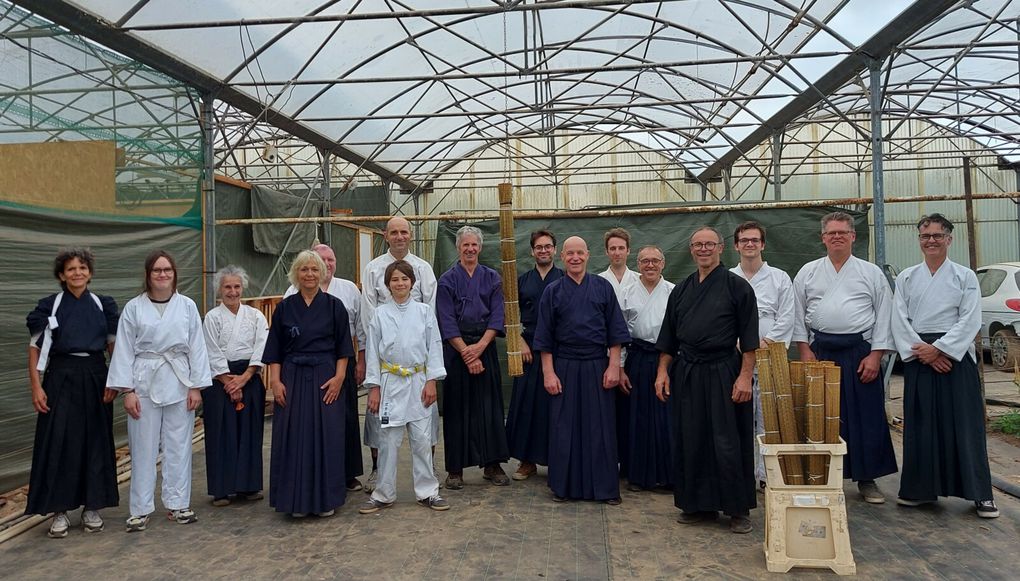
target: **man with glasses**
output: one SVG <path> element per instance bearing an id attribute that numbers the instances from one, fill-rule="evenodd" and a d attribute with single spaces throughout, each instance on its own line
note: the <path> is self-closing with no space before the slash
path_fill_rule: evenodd
<path id="1" fill-rule="evenodd" d="M 754 468 L 752 381 L 756 349 L 759 343 L 757 306 L 753 289 L 748 282 L 722 266 L 721 257 L 724 245 L 722 235 L 712 227 L 704 226 L 695 231 L 690 239 L 690 251 L 698 269 L 675 287 L 669 297 L 656 346 L 660 352 L 655 387 L 657 396 L 663 401 L 670 399 L 673 425 L 674 503 L 682 511 L 677 521 L 685 525 L 716 519 L 720 510 L 729 515 L 731 532 L 741 534 L 752 532 L 748 511 L 756 506 Z"/>
<path id="2" fill-rule="evenodd" d="M 598 275 L 612 284 L 617 300 L 621 302 L 623 289 L 630 285 L 637 283 L 640 274 L 628 268 L 627 262 L 630 250 L 630 233 L 624 228 L 616 227 L 605 232 L 603 236 L 606 256 L 610 259 L 610 266 Z M 617 444 L 619 456 L 619 469 L 620 477 L 628 477 L 629 455 L 629 433 L 630 401 L 629 394 L 623 388 L 619 389 L 616 394 Z"/>
<path id="3" fill-rule="evenodd" d="M 768 344 L 776 342 L 790 344 L 793 332 L 794 316 L 793 285 L 788 273 L 770 266 L 763 259 L 762 254 L 766 245 L 766 228 L 756 221 L 747 221 L 737 226 L 733 236 L 734 246 L 740 257 L 740 264 L 730 270 L 749 282 L 754 290 L 758 311 L 760 348 L 767 348 Z M 755 436 L 765 434 L 757 374 L 755 374 L 753 385 L 754 431 Z M 755 457 L 755 474 L 760 490 L 764 488 L 766 478 L 763 458 L 760 454 Z"/>
<path id="4" fill-rule="evenodd" d="M 874 479 L 897 472 L 897 467 L 885 413 L 883 384 L 880 372 L 880 363 L 884 352 L 895 348 L 891 332 L 892 293 L 884 275 L 877 266 L 853 256 L 852 249 L 855 236 L 853 217 L 843 212 L 833 212 L 821 218 L 821 239 L 827 250 L 827 256 L 805 264 L 794 278 L 795 318 L 793 337 L 803 361 L 831 360 L 841 367 L 841 437 L 846 441 L 848 452 L 844 459 L 844 477 L 858 482 L 859 491 L 866 502 L 880 504 L 886 502 Z"/>
<path id="5" fill-rule="evenodd" d="M 662 277 L 665 260 L 661 249 L 655 246 L 647 246 L 640 249 L 637 257 L 641 275 L 639 281 L 624 288 L 622 293 L 621 308 L 632 338 L 625 355 L 624 371 L 621 375 L 620 390 L 628 394 L 630 399 L 628 426 L 630 435 L 628 456 L 630 461 L 628 471 L 629 491 L 673 488 L 670 435 L 669 405 L 656 397 L 654 384 L 658 361 L 658 352 L 655 347 L 669 296 L 675 285 Z"/>
<path id="6" fill-rule="evenodd" d="M 1000 515 L 992 497 L 985 430 L 985 418 L 974 340 L 981 327 L 980 291 L 975 272 L 948 259 L 954 225 L 947 218 L 938 213 L 923 217 L 918 223 L 919 243 L 925 261 L 903 271 L 897 278 L 892 325 L 896 347 L 904 363 L 904 420 L 903 465 L 897 504 L 911 507 L 934 502 L 941 496 L 955 496 L 974 501 L 979 518 L 994 518 Z"/>
<path id="7" fill-rule="evenodd" d="M 524 375 L 515 379 L 506 424 L 507 439 L 511 457 L 520 459 L 520 466 L 512 476 L 513 480 L 525 480 L 537 472 L 537 465 L 548 465 L 549 404 L 550 396 L 544 389 L 543 376 L 540 362 L 535 362 L 532 350 L 538 317 L 538 305 L 544 290 L 549 284 L 563 277 L 564 271 L 554 266 L 554 258 L 556 251 L 556 239 L 554 234 L 546 230 L 538 230 L 531 233 L 531 254 L 535 261 L 535 267 L 518 277 L 518 291 L 520 315 L 522 326 L 522 357 L 524 361 Z"/>

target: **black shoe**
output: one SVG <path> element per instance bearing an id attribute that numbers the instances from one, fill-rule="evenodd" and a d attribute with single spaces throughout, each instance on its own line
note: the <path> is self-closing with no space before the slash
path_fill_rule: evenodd
<path id="1" fill-rule="evenodd" d="M 731 516 L 730 531 L 735 534 L 745 534 L 750 533 L 753 529 L 750 520 L 748 516 Z"/>
<path id="2" fill-rule="evenodd" d="M 605 504 L 612 506 L 616 506 L 620 505 L 622 501 L 620 497 L 616 497 L 611 499 L 605 500 Z"/>
<path id="3" fill-rule="evenodd" d="M 982 518 L 998 518 L 1000 513 L 993 500 L 985 500 L 981 501 L 976 501 L 975 504 L 978 516 Z"/>
<path id="4" fill-rule="evenodd" d="M 714 520 L 718 515 L 718 513 L 713 511 L 696 511 L 692 512 L 682 511 L 676 521 L 681 524 L 694 524 L 710 520 Z"/>

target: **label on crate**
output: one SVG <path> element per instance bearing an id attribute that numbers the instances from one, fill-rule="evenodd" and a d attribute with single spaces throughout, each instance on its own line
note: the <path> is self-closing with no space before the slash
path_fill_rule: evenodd
<path id="1" fill-rule="evenodd" d="M 827 496 L 820 496 L 812 494 L 792 494 L 792 505 L 799 507 L 829 506 L 829 500 Z"/>
<path id="2" fill-rule="evenodd" d="M 800 522 L 798 529 L 798 533 L 803 537 L 819 539 L 826 539 L 827 526 L 819 522 L 808 519 Z"/>

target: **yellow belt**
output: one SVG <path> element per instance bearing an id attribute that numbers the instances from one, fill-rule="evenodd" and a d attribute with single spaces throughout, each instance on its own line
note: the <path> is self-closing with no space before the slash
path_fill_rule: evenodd
<path id="1" fill-rule="evenodd" d="M 417 373 L 421 373 L 426 371 L 426 367 L 420 363 L 410 367 L 405 367 L 381 360 L 380 363 L 382 371 L 401 376 L 408 377 Z"/>

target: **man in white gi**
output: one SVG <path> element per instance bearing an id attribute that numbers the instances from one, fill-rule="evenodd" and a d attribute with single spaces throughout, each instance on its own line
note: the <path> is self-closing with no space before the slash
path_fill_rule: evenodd
<path id="1" fill-rule="evenodd" d="M 412 266 L 416 278 L 411 293 L 411 300 L 427 304 L 435 311 L 436 301 L 437 279 L 430 264 L 409 251 L 410 244 L 413 238 L 413 232 L 409 223 L 405 218 L 394 216 L 387 221 L 384 232 L 384 239 L 389 247 L 387 252 L 369 262 L 363 269 L 362 278 L 362 326 L 367 329 L 373 318 L 375 309 L 380 305 L 391 301 L 392 297 L 384 279 L 385 271 L 388 266 L 397 260 L 404 260 Z M 365 486 L 365 493 L 371 493 L 376 483 L 380 419 L 377 414 L 367 413 L 365 417 L 364 442 L 371 450 L 373 468 Z M 440 418 L 437 405 L 429 407 L 432 418 L 432 448 L 438 443 Z"/>
<path id="2" fill-rule="evenodd" d="M 619 452 L 629 458 L 628 475 L 628 490 L 672 489 L 671 441 L 669 404 L 656 398 L 655 384 L 659 355 L 656 345 L 669 296 L 675 285 L 662 277 L 665 260 L 661 249 L 655 246 L 645 246 L 638 251 L 638 263 L 641 274 L 637 282 L 628 284 L 622 289 L 620 305 L 632 339 L 623 356 L 620 390 L 630 398 L 628 425 L 630 450 Z"/>
<path id="3" fill-rule="evenodd" d="M 334 252 L 327 244 L 317 244 L 311 248 L 323 259 L 328 271 L 327 281 L 320 287 L 323 291 L 341 300 L 348 312 L 351 337 L 356 340 L 355 349 L 358 353 L 354 376 L 350 376 L 350 370 L 342 392 L 347 399 L 346 462 L 346 483 L 348 490 L 355 491 L 360 490 L 364 487 L 357 477 L 363 474 L 363 463 L 358 425 L 358 396 L 357 387 L 364 379 L 366 370 L 365 363 L 365 327 L 362 323 L 362 303 L 360 291 L 352 281 L 335 277 L 336 265 L 336 257 Z M 285 298 L 296 293 L 297 289 L 292 284 L 284 294 Z"/>
<path id="4" fill-rule="evenodd" d="M 779 342 L 790 345 L 794 322 L 794 307 L 793 284 L 788 274 L 781 270 L 770 266 L 761 257 L 766 245 L 766 228 L 756 221 L 747 221 L 737 226 L 733 236 L 734 247 L 740 257 L 740 263 L 730 270 L 749 282 L 754 291 L 758 308 L 760 347 L 765 349 L 769 343 Z M 758 379 L 756 370 L 752 387 L 754 408 L 754 436 L 765 434 Z M 759 453 L 755 460 L 755 474 L 760 490 L 764 489 L 766 476 L 763 458 Z"/>
<path id="5" fill-rule="evenodd" d="M 611 283 L 618 301 L 622 303 L 622 292 L 625 287 L 632 284 L 638 283 L 640 275 L 628 267 L 627 262 L 630 250 L 630 235 L 626 229 L 617 227 L 609 230 L 603 234 L 606 255 L 610 261 L 610 266 L 598 275 Z M 616 399 L 617 428 L 616 433 L 621 477 L 627 477 L 629 462 L 628 452 L 631 447 L 629 443 L 630 403 L 629 393 L 622 389 L 618 389 Z"/>
<path id="6" fill-rule="evenodd" d="M 802 267 L 794 279 L 795 319 L 792 341 L 797 342 L 801 360 L 832 360 L 841 368 L 841 436 L 847 443 L 848 452 L 844 460 L 844 476 L 857 482 L 865 502 L 880 504 L 886 502 L 874 479 L 898 471 L 885 414 L 883 381 L 880 375 L 880 363 L 884 352 L 895 348 L 891 332 L 892 293 L 885 277 L 878 266 L 852 256 L 852 247 L 856 237 L 853 217 L 843 212 L 833 212 L 821 218 L 821 239 L 827 250 L 827 256 L 808 263 Z"/>
<path id="7" fill-rule="evenodd" d="M 948 252 L 952 241 L 953 223 L 938 213 L 922 217 L 918 224 L 919 240 L 924 262 L 906 269 L 898 276 L 892 326 L 897 349 L 904 363 L 904 425 L 903 466 L 898 504 L 911 507 L 934 502 L 941 496 L 955 496 L 973 501 L 981 518 L 994 518 L 1000 515 L 993 500 L 987 452 L 984 406 L 976 363 L 975 338 L 981 326 L 980 289 L 975 272 L 948 259 Z"/>

